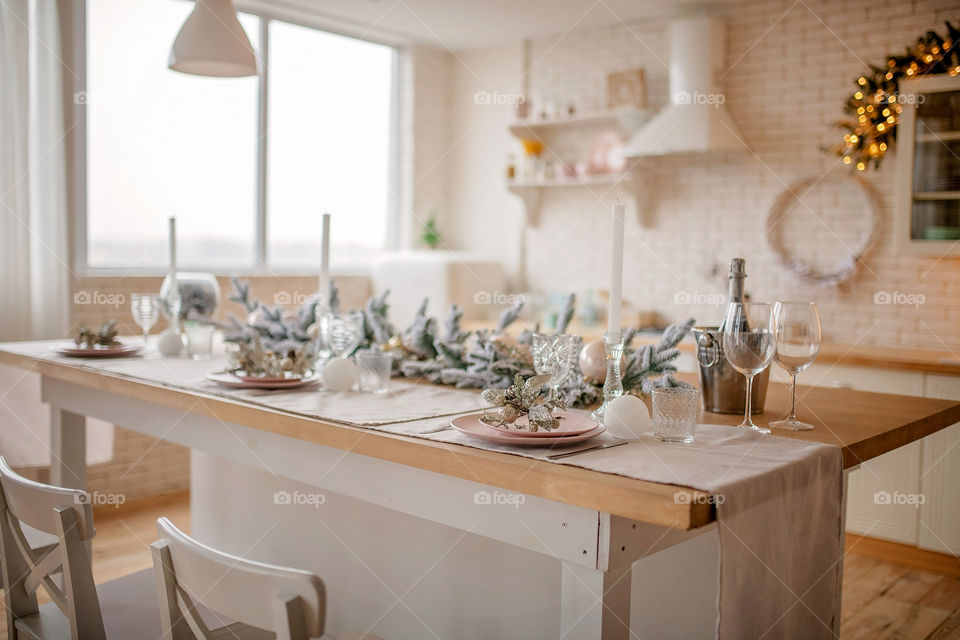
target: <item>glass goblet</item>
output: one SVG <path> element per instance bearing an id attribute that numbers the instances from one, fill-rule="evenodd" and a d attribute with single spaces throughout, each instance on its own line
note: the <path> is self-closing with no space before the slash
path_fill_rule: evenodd
<path id="1" fill-rule="evenodd" d="M 343 314 L 331 314 L 327 319 L 326 328 L 326 342 L 334 357 L 341 358 L 349 357 L 359 345 L 363 336 L 363 316 L 358 313 L 347 313 Z"/>
<path id="2" fill-rule="evenodd" d="M 817 304 L 810 302 L 787 302 L 777 301 L 774 307 L 776 343 L 774 360 L 791 375 L 791 408 L 788 417 L 770 423 L 770 427 L 788 430 L 812 430 L 814 426 L 796 419 L 796 374 L 811 365 L 818 355 L 821 343 L 821 332 Z"/>
<path id="3" fill-rule="evenodd" d="M 148 350 L 148 341 L 151 328 L 155 325 L 159 318 L 160 312 L 160 305 L 157 296 L 153 294 L 141 293 L 135 293 L 131 295 L 131 313 L 134 320 L 139 327 L 143 330 L 144 352 Z"/>
<path id="4" fill-rule="evenodd" d="M 751 414 L 752 386 L 754 376 L 768 367 L 773 357 L 775 340 L 772 305 L 766 303 L 731 303 L 728 308 L 724 322 L 722 338 L 722 345 L 724 353 L 731 366 L 747 378 L 745 410 L 744 420 L 737 426 L 744 427 L 763 433 L 770 433 L 770 429 L 756 426 L 753 422 Z"/>
<path id="5" fill-rule="evenodd" d="M 549 383 L 551 392 L 550 399 L 555 402 L 559 394 L 559 388 L 573 372 L 579 351 L 579 336 L 567 334 L 533 334 L 531 342 L 531 352 L 536 373 L 541 374 L 547 374 L 551 376 Z"/>

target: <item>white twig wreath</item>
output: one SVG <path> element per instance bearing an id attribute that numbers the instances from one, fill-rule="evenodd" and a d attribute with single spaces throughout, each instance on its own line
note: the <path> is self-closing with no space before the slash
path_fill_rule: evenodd
<path id="1" fill-rule="evenodd" d="M 871 217 L 869 229 L 856 247 L 850 247 L 851 253 L 834 272 L 826 273 L 818 272 L 814 267 L 790 255 L 785 249 L 782 236 L 778 228 L 782 219 L 809 189 L 825 180 L 821 177 L 810 177 L 790 184 L 777 196 L 767 217 L 766 226 L 768 243 L 778 262 L 792 275 L 802 281 L 821 286 L 835 286 L 851 278 L 874 245 L 879 232 L 880 222 L 879 204 L 875 192 L 861 175 L 845 173 L 829 177 L 825 181 L 851 181 L 862 195 L 866 204 L 867 213 Z"/>

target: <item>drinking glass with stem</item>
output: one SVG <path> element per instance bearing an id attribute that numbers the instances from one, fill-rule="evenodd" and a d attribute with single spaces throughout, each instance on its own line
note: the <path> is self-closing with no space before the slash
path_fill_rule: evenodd
<path id="1" fill-rule="evenodd" d="M 567 334 L 544 334 L 534 333 L 531 340 L 531 351 L 533 358 L 536 374 L 550 374 L 550 399 L 554 400 L 558 397 L 560 385 L 570 376 L 573 371 L 579 351 L 579 336 Z"/>
<path id="2" fill-rule="evenodd" d="M 723 329 L 722 346 L 725 355 L 731 366 L 747 378 L 744 420 L 737 426 L 744 427 L 763 433 L 771 433 L 770 429 L 753 424 L 751 412 L 753 378 L 769 366 L 774 355 L 775 337 L 772 305 L 765 303 L 731 303 L 728 307 Z"/>
<path id="3" fill-rule="evenodd" d="M 349 357 L 359 345 L 362 339 L 363 329 L 363 316 L 359 313 L 344 313 L 342 314 L 332 314 L 327 318 L 326 329 L 326 342 L 334 357 L 341 358 Z"/>
<path id="4" fill-rule="evenodd" d="M 770 423 L 770 427 L 788 430 L 812 430 L 815 426 L 798 420 L 796 416 L 796 374 L 811 365 L 818 355 L 821 343 L 821 334 L 818 310 L 816 303 L 810 302 L 793 302 L 777 301 L 774 306 L 776 344 L 774 358 L 777 363 L 791 375 L 791 408 L 788 416 Z"/>
<path id="5" fill-rule="evenodd" d="M 149 332 L 159 319 L 160 311 L 160 306 L 158 297 L 154 294 L 140 293 L 135 293 L 131 295 L 131 310 L 132 316 L 137 325 L 143 330 L 144 350 L 145 355 L 148 351 L 148 344 Z"/>

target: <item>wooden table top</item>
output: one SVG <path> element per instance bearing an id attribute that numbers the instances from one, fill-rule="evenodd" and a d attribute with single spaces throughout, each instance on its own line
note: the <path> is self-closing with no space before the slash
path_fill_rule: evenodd
<path id="1" fill-rule="evenodd" d="M 0 344 L 0 363 L 27 369 L 45 376 L 330 447 L 645 522 L 680 529 L 692 529 L 711 523 L 716 518 L 708 499 L 677 503 L 674 497 L 680 487 L 608 474 L 576 467 L 458 445 L 317 420 L 217 396 L 170 387 L 84 368 L 81 361 L 76 364 L 13 353 Z M 798 393 L 800 416 L 818 426 L 813 432 L 776 432 L 780 436 L 823 442 L 842 447 L 845 467 L 851 467 L 960 421 L 960 402 L 879 394 L 832 388 L 801 388 Z M 787 386 L 771 382 L 767 400 L 767 411 L 754 421 L 764 423 L 783 415 L 790 399 Z M 736 425 L 741 417 L 708 413 L 701 416 L 701 422 Z M 694 496 L 702 493 L 689 488 Z"/>
<path id="2" fill-rule="evenodd" d="M 848 469 L 870 459 L 906 445 L 960 421 L 960 402 L 951 400 L 877 393 L 830 387 L 797 386 L 797 418 L 816 426 L 814 430 L 800 432 L 775 430 L 777 436 L 823 443 L 841 447 L 843 451 L 844 467 Z M 764 412 L 753 416 L 754 423 L 763 426 L 786 415 L 790 405 L 790 385 L 770 382 Z M 699 422 L 730 425 L 738 425 L 744 416 L 710 413 L 701 410 Z M 678 374 L 676 378 L 698 385 L 697 376 L 693 374 Z"/>

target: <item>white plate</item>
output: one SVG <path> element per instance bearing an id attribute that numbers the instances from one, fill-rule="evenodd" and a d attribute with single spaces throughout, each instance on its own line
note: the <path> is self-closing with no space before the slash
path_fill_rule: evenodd
<path id="1" fill-rule="evenodd" d="M 528 446 L 545 446 L 570 444 L 584 441 L 599 435 L 606 430 L 602 424 L 587 432 L 578 435 L 562 437 L 524 436 L 508 435 L 495 428 L 491 428 L 479 420 L 483 413 L 478 413 L 456 418 L 450 423 L 454 428 L 468 435 L 492 442 L 515 445 Z"/>
<path id="2" fill-rule="evenodd" d="M 206 379 L 228 388 L 235 389 L 249 389 L 253 388 L 262 389 L 288 389 L 297 388 L 318 382 L 320 379 L 320 375 L 314 375 L 309 377 L 284 381 L 263 381 L 245 380 L 238 377 L 231 373 L 219 372 L 206 374 Z"/>

